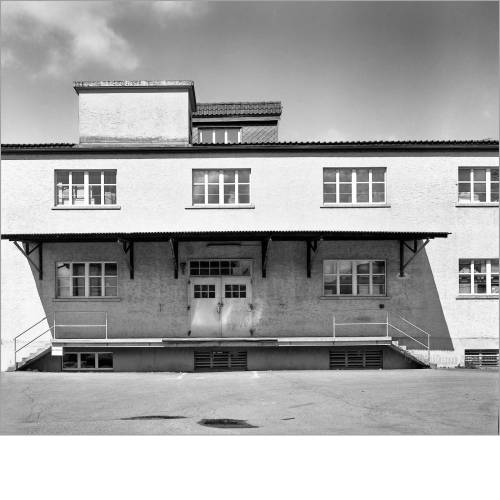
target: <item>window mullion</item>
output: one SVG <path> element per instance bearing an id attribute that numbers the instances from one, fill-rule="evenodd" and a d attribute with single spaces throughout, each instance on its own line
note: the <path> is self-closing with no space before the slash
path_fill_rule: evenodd
<path id="1" fill-rule="evenodd" d="M 353 203 L 357 203 L 357 176 L 356 169 L 352 169 L 351 180 L 352 199 L 351 202 Z"/>
<path id="2" fill-rule="evenodd" d="M 474 169 L 471 168 L 470 171 L 470 198 L 471 204 L 474 200 Z"/>
<path id="3" fill-rule="evenodd" d="M 204 173 L 204 186 L 205 196 L 204 203 L 207 204 L 208 204 L 208 170 L 205 170 Z"/>
<path id="4" fill-rule="evenodd" d="M 486 260 L 486 292 L 487 294 L 491 294 L 491 260 L 487 259 L 489 260 Z"/>
<path id="5" fill-rule="evenodd" d="M 369 172 L 369 182 L 368 180 L 369 188 L 369 201 L 370 205 L 372 202 L 372 170 L 370 167 Z"/>
<path id="6" fill-rule="evenodd" d="M 336 184 L 335 182 L 336 188 L 336 203 L 340 203 L 340 198 L 339 177 L 340 177 L 339 173 L 339 169 L 336 169 Z"/>
<path id="7" fill-rule="evenodd" d="M 73 205 L 73 199 L 72 182 L 72 171 L 69 171 L 69 193 L 68 193 L 70 205 Z"/>
<path id="8" fill-rule="evenodd" d="M 357 269 L 356 262 L 358 261 L 351 261 L 352 284 L 352 295 L 357 295 Z"/>
<path id="9" fill-rule="evenodd" d="M 235 171 L 235 204 L 238 204 L 239 202 L 239 171 L 237 168 Z"/>
<path id="10" fill-rule="evenodd" d="M 73 297 L 73 263 L 69 263 L 70 269 L 70 297 Z"/>
<path id="11" fill-rule="evenodd" d="M 105 188 L 104 183 L 104 172 L 102 169 L 101 174 L 101 190 L 100 188 L 101 194 L 101 205 L 104 205 L 104 192 Z M 116 191 L 116 184 L 115 186 L 115 193 Z"/>
<path id="12" fill-rule="evenodd" d="M 490 202 L 491 200 L 491 169 L 487 168 L 489 169 L 486 169 L 486 202 Z"/>
<path id="13" fill-rule="evenodd" d="M 372 296 L 373 294 L 373 263 L 371 260 L 369 263 L 369 295 Z"/>
<path id="14" fill-rule="evenodd" d="M 85 272 L 84 270 L 85 276 L 84 274 L 85 292 L 85 297 L 88 297 L 89 295 L 89 264 L 87 261 L 84 265 L 85 267 Z"/>
<path id="15" fill-rule="evenodd" d="M 89 199 L 89 171 L 84 171 L 84 190 L 83 197 L 84 195 L 84 200 L 83 204 L 85 205 L 89 205 L 90 204 Z"/>
<path id="16" fill-rule="evenodd" d="M 473 294 L 475 293 L 474 272 L 474 260 L 471 260 L 471 266 L 470 270 L 471 280 L 471 289 L 470 293 Z"/>
<path id="17" fill-rule="evenodd" d="M 223 170 L 219 170 L 219 203 L 220 205 L 224 204 L 224 175 Z"/>

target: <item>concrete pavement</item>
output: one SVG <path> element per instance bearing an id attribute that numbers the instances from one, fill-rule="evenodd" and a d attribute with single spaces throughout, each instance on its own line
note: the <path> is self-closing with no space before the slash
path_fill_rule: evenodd
<path id="1" fill-rule="evenodd" d="M 4 373 L 0 375 L 1 402 L 0 415 L 0 434 L 92 434 L 126 435 L 131 434 L 197 435 L 201 434 L 248 435 L 301 435 L 348 434 L 352 435 L 421 434 L 498 434 L 498 372 L 466 370 L 378 370 L 374 371 L 289 371 L 267 372 L 171 373 L 36 373 L 24 372 Z M 250 425 L 228 428 L 208 427 L 199 423 L 204 419 L 238 419 Z"/>

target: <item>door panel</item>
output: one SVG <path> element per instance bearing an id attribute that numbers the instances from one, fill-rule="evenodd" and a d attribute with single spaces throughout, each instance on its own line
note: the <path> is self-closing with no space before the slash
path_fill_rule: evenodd
<path id="1" fill-rule="evenodd" d="M 221 301 L 223 305 L 221 309 L 221 331 L 223 337 L 248 337 L 251 335 L 250 330 L 252 327 L 252 312 L 251 308 L 252 298 L 251 281 L 250 277 L 238 276 L 232 277 L 221 277 Z"/>
<path id="2" fill-rule="evenodd" d="M 191 336 L 196 337 L 218 337 L 221 335 L 220 306 L 217 305 L 221 302 L 220 297 L 220 278 L 191 278 L 190 291 Z"/>

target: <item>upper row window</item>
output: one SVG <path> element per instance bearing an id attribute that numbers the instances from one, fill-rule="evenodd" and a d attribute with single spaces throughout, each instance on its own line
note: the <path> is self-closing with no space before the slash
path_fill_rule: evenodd
<path id="1" fill-rule="evenodd" d="M 199 142 L 207 144 L 230 144 L 241 143 L 241 128 L 199 128 Z"/>
<path id="2" fill-rule="evenodd" d="M 198 170 L 196 169 L 192 171 L 193 184 L 192 199 L 193 205 L 225 205 L 250 204 L 250 169 L 244 169 Z"/>
<path id="3" fill-rule="evenodd" d="M 490 203 L 499 201 L 499 168 L 466 168 L 460 167 L 458 174 L 458 195 L 459 203 Z"/>
<path id="4" fill-rule="evenodd" d="M 76 171 L 62 170 L 56 170 L 56 186 L 55 201 L 56 205 L 82 206 L 97 205 L 116 205 L 116 170 L 90 170 L 86 171 L 80 170 Z"/>
<path id="5" fill-rule="evenodd" d="M 372 204 L 385 203 L 386 199 L 385 188 L 385 168 L 324 168 L 323 173 L 323 200 L 325 204 L 345 204 L 368 203 Z"/>

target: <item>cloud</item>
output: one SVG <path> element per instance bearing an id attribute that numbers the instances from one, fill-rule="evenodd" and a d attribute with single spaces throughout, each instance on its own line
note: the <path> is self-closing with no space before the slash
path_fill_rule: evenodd
<path id="1" fill-rule="evenodd" d="M 17 60 L 16 51 L 28 43 L 40 46 L 46 43 L 49 48 L 43 53 L 47 60 L 37 61 L 42 67 L 41 74 L 56 76 L 62 73 L 67 73 L 69 69 L 77 69 L 88 63 L 98 63 L 114 69 L 131 71 L 138 66 L 138 59 L 127 40 L 113 29 L 110 23 L 117 15 L 116 3 L 111 2 L 45 2 L 2 2 L 2 36 L 3 48 L 8 54 L 3 62 L 6 67 L 11 66 Z"/>
<path id="2" fill-rule="evenodd" d="M 155 1 L 150 3 L 153 12 L 157 14 L 164 19 L 175 19 L 185 17 L 196 17 L 205 13 L 208 9 L 208 2 L 192 1 Z"/>

